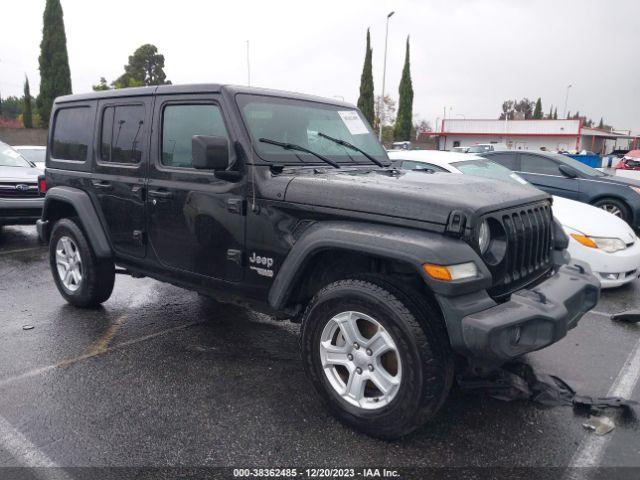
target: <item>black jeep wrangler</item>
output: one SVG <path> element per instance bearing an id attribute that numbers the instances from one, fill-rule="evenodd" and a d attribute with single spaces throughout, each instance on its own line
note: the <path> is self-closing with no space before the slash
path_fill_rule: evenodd
<path id="1" fill-rule="evenodd" d="M 323 401 L 341 420 L 372 435 L 389 438 L 408 434 L 435 414 L 448 396 L 456 367 L 485 372 L 509 360 L 559 341 L 599 299 L 599 283 L 586 265 L 571 261 L 566 253 L 567 239 L 552 216 L 550 196 L 536 189 L 467 176 L 400 171 L 389 167 L 390 161 L 360 112 L 349 104 L 298 94 L 222 85 L 195 85 L 136 88 L 58 98 L 53 108 L 46 163 L 47 194 L 38 233 L 50 244 L 50 265 L 60 294 L 73 305 L 86 308 L 108 300 L 114 286 L 115 266 L 134 276 L 147 276 L 192 290 L 220 301 L 241 304 L 279 318 L 301 322 L 300 349 L 304 367 Z"/>

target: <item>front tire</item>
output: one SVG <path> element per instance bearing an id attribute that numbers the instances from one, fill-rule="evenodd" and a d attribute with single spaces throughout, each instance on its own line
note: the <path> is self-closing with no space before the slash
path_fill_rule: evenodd
<path id="1" fill-rule="evenodd" d="M 440 314 L 416 293 L 406 293 L 377 276 L 335 282 L 322 289 L 312 300 L 303 315 L 300 345 L 304 368 L 314 387 L 330 411 L 346 424 L 375 437 L 390 439 L 407 435 L 434 416 L 447 397 L 453 380 L 454 368 L 453 357 Z"/>
<path id="2" fill-rule="evenodd" d="M 68 303 L 81 308 L 94 307 L 106 301 L 110 296 L 113 290 L 115 278 L 115 266 L 111 259 L 97 259 L 84 233 L 74 220 L 66 218 L 56 222 L 52 230 L 49 247 L 50 267 L 58 290 Z"/>
<path id="3" fill-rule="evenodd" d="M 612 198 L 604 198 L 593 203 L 593 206 L 600 208 L 614 215 L 619 217 L 627 223 L 631 223 L 631 216 L 630 211 L 627 205 L 623 202 L 619 200 Z"/>

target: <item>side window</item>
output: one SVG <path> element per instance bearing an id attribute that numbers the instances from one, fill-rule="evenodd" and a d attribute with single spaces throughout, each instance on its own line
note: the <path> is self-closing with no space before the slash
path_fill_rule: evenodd
<path id="1" fill-rule="evenodd" d="M 85 161 L 87 158 L 88 148 L 92 138 L 92 115 L 93 109 L 89 107 L 73 107 L 60 109 L 56 112 L 53 130 L 53 135 L 51 155 L 54 159 L 65 160 Z"/>
<path id="2" fill-rule="evenodd" d="M 517 160 L 517 155 L 514 153 L 495 153 L 497 154 L 487 155 L 485 158 L 495 162 L 511 170 L 516 171 L 520 170 Z"/>
<path id="3" fill-rule="evenodd" d="M 132 164 L 138 163 L 142 160 L 143 149 L 145 109 L 143 105 L 123 105 L 119 106 L 111 106 L 104 109 L 103 114 L 100 150 L 100 157 L 103 162 L 125 163 Z"/>
<path id="4" fill-rule="evenodd" d="M 530 173 L 551 175 L 560 176 L 561 174 L 558 168 L 558 164 L 552 160 L 541 156 L 522 154 L 521 159 L 522 166 L 521 171 Z"/>
<path id="5" fill-rule="evenodd" d="M 162 156 L 161 161 L 163 165 L 174 167 L 192 168 L 192 136 L 197 135 L 219 136 L 228 138 L 227 132 L 220 109 L 217 105 L 207 104 L 193 104 L 189 105 L 167 105 L 163 110 L 162 133 Z"/>
<path id="6" fill-rule="evenodd" d="M 428 163 L 412 161 L 403 161 L 402 168 L 410 170 L 432 170 L 435 172 L 446 172 L 447 170 L 435 165 Z"/>

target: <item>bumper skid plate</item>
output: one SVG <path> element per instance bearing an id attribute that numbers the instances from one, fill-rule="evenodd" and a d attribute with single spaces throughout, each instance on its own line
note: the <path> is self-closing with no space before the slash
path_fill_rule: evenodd
<path id="1" fill-rule="evenodd" d="M 507 361 L 529 352 L 543 348 L 563 338 L 571 328 L 575 327 L 582 316 L 597 304 L 601 285 L 585 263 L 573 261 L 568 265 L 561 266 L 556 273 L 542 283 L 530 289 L 524 289 L 514 293 L 509 301 L 485 310 L 465 316 L 462 320 L 462 333 L 465 346 L 474 357 L 489 360 Z"/>

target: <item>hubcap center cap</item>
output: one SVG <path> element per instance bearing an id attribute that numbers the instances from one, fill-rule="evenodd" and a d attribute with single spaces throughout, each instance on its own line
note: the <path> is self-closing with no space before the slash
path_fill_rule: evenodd
<path id="1" fill-rule="evenodd" d="M 359 350 L 354 350 L 351 352 L 353 356 L 353 362 L 356 367 L 361 367 L 364 371 L 371 362 L 371 358 L 361 349 Z"/>

